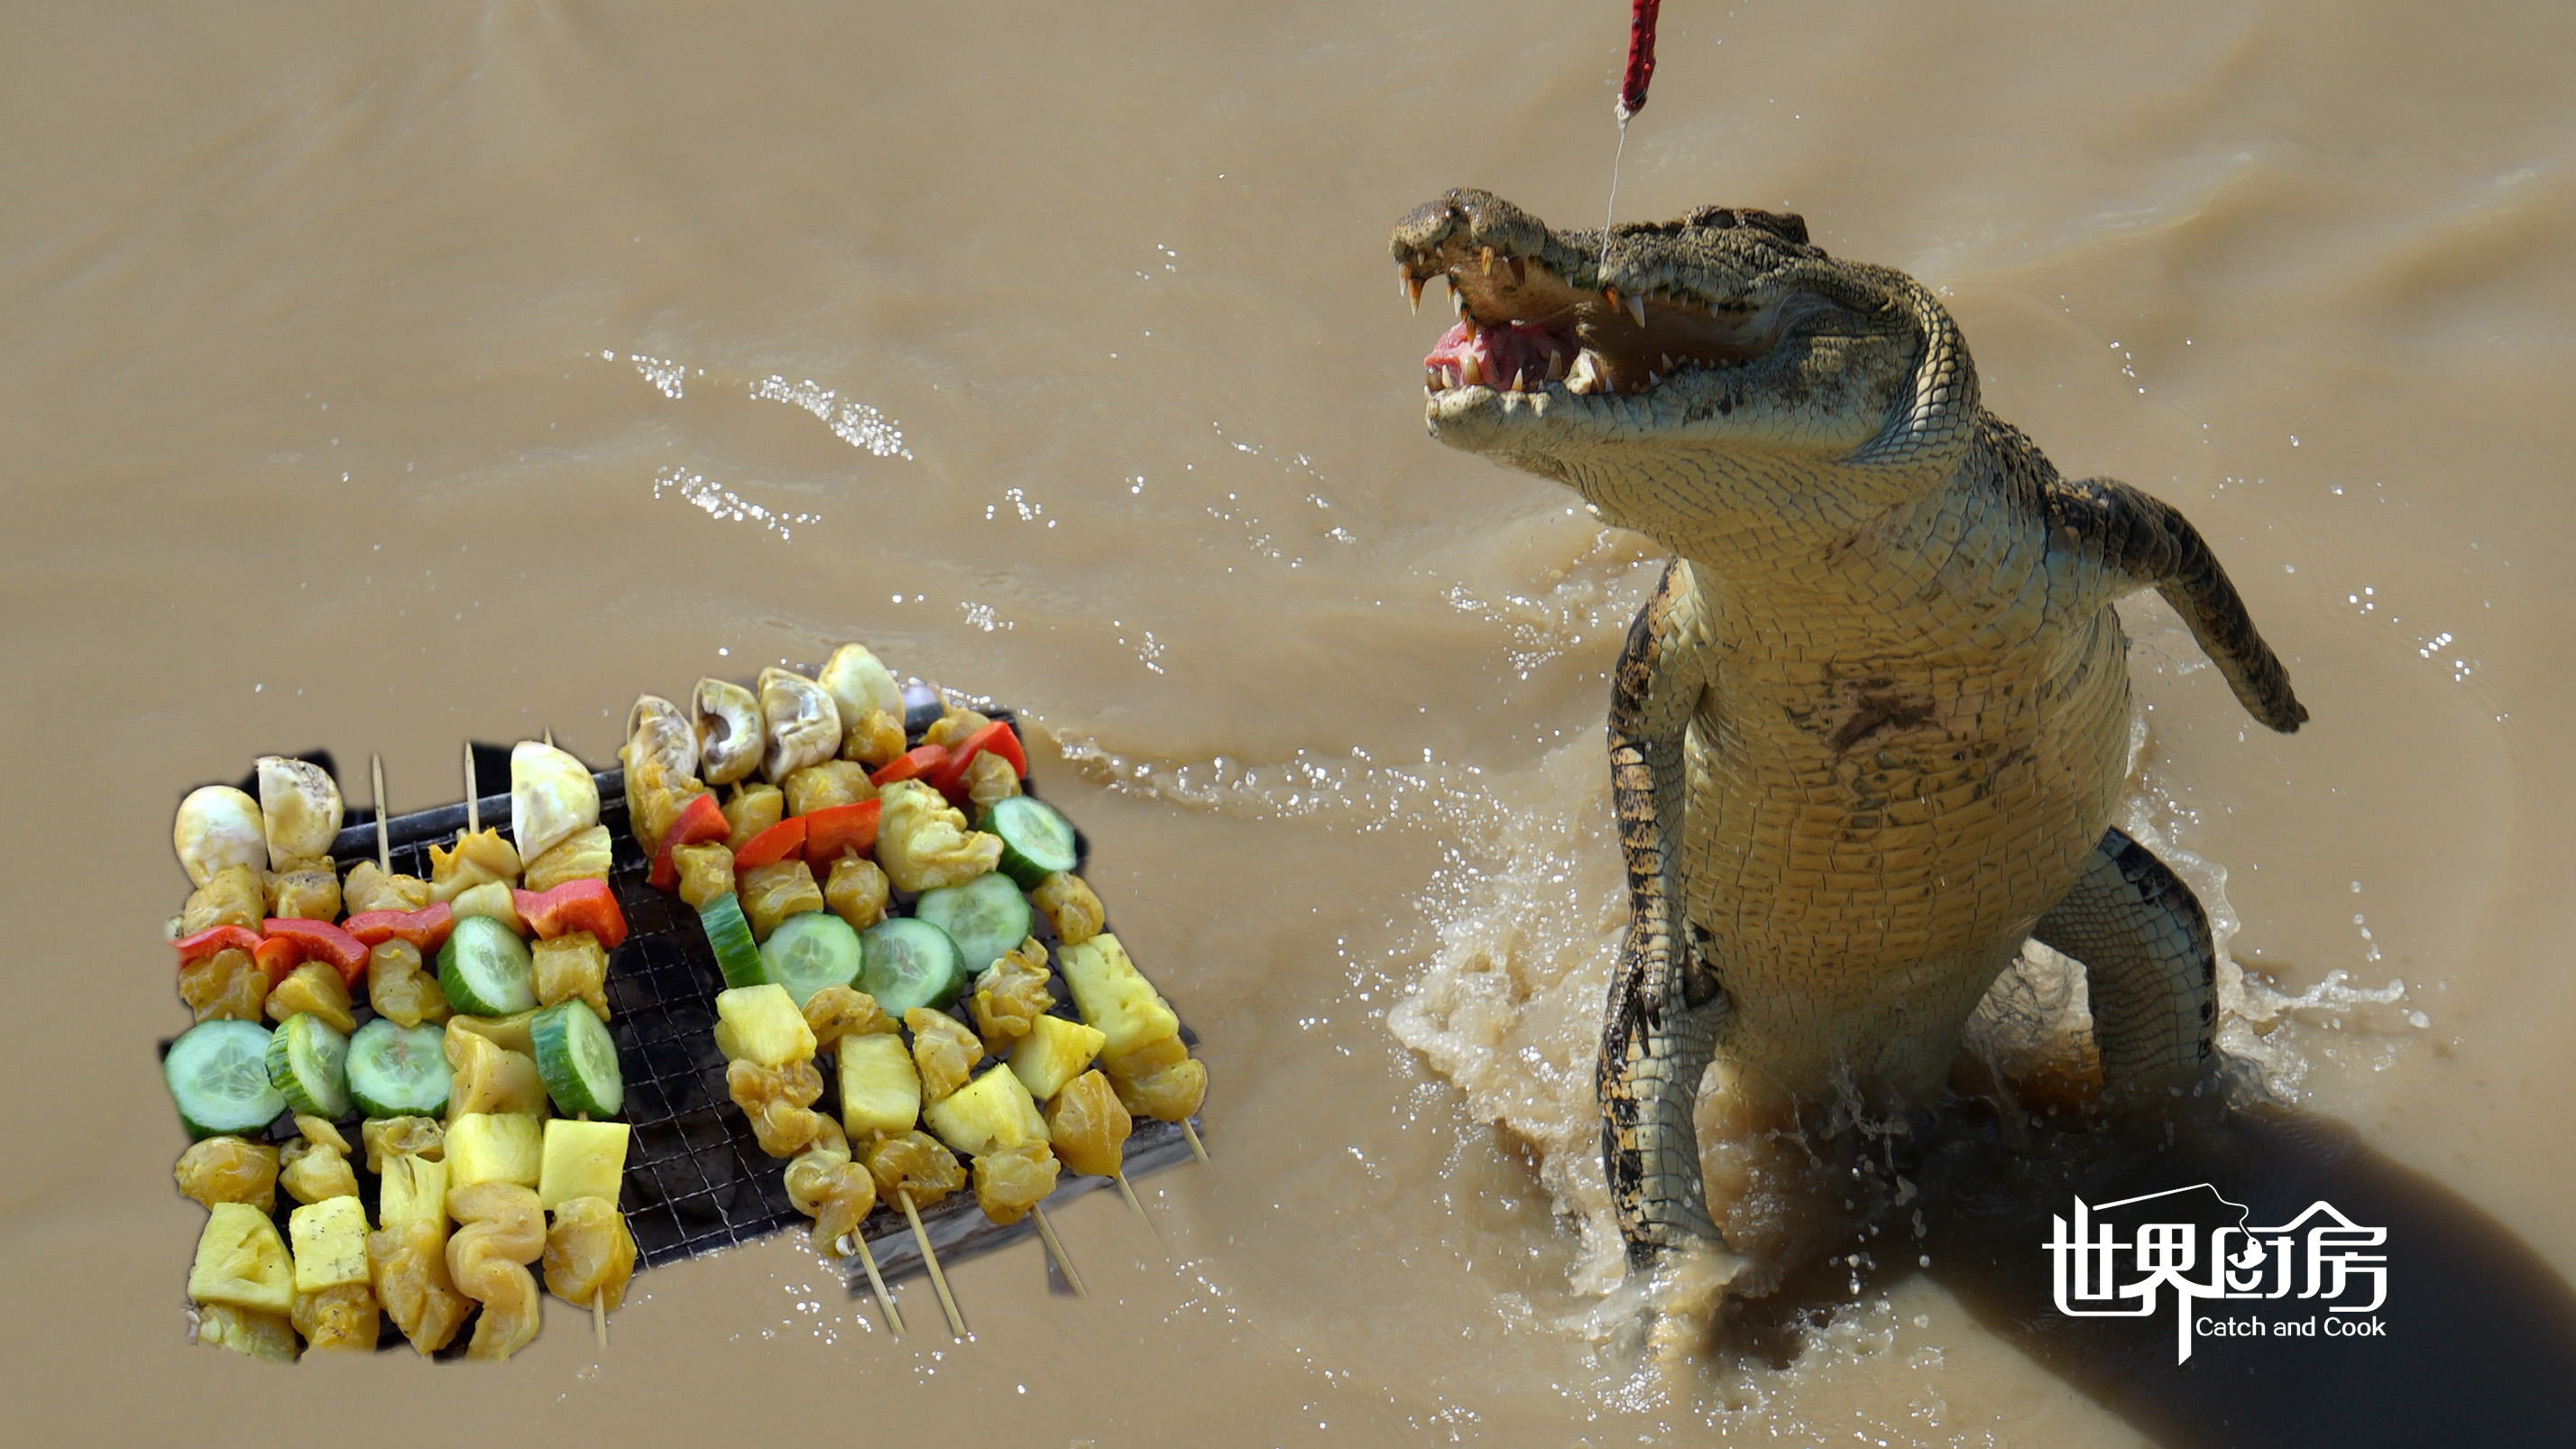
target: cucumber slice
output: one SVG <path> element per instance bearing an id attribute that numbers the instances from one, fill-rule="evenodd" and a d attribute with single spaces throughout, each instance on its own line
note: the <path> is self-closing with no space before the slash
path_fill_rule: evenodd
<path id="1" fill-rule="evenodd" d="M 760 953 L 736 897 L 726 894 L 700 909 L 700 919 L 727 986 L 735 988 L 764 984 L 767 980 Z"/>
<path id="2" fill-rule="evenodd" d="M 886 1013 L 898 1020 L 914 1007 L 944 1007 L 955 999 L 965 984 L 963 960 L 954 941 L 939 927 L 916 918 L 898 917 L 884 921 L 862 934 L 861 989 L 874 998 Z"/>
<path id="3" fill-rule="evenodd" d="M 585 1002 L 572 998 L 538 1012 L 530 1022 L 537 1069 L 559 1115 L 614 1118 L 622 1109 L 623 1085 L 617 1050 L 605 1025 Z"/>
<path id="4" fill-rule="evenodd" d="M 1029 796 L 1010 796 L 996 802 L 987 812 L 978 828 L 1001 838 L 1004 846 L 998 867 L 1024 889 L 1033 889 L 1047 874 L 1073 870 L 1078 862 L 1075 831 L 1065 817 L 1043 802 Z"/>
<path id="5" fill-rule="evenodd" d="M 270 1036 L 265 1062 L 271 1081 L 289 1107 L 296 1112 L 335 1121 L 347 1115 L 352 1107 L 344 1068 L 349 1041 L 334 1028 L 309 1013 L 294 1013 Z"/>
<path id="6" fill-rule="evenodd" d="M 533 986 L 533 961 L 528 946 L 509 928 L 491 917 L 475 916 L 459 919 L 438 956 L 438 977 L 446 999 L 457 1013 L 479 1016 L 502 1016 L 532 1009 L 539 1003 Z"/>
<path id="7" fill-rule="evenodd" d="M 376 1018 L 360 1026 L 349 1042 L 346 1059 L 347 1087 L 359 1110 L 370 1119 L 411 1115 L 436 1116 L 445 1113 L 452 1085 L 451 1071 L 444 1055 L 444 1030 L 428 1023 L 409 1030 L 386 1018 Z"/>
<path id="8" fill-rule="evenodd" d="M 940 927 L 956 942 L 969 979 L 1018 946 L 1030 935 L 1034 919 L 1029 900 L 1013 879 L 997 870 L 959 886 L 927 890 L 919 898 L 914 912 L 918 919 Z"/>
<path id="9" fill-rule="evenodd" d="M 811 912 L 788 917 L 759 949 L 765 980 L 785 988 L 801 1010 L 824 986 L 849 984 L 860 975 L 864 949 L 858 932 L 838 916 L 823 912 Z"/>
<path id="10" fill-rule="evenodd" d="M 221 1134 L 257 1135 L 285 1110 L 286 1103 L 269 1076 L 267 1061 L 271 1032 L 250 1021 L 214 1020 L 198 1024 L 175 1041 L 164 1060 L 165 1079 L 186 1130 L 197 1140 Z"/>

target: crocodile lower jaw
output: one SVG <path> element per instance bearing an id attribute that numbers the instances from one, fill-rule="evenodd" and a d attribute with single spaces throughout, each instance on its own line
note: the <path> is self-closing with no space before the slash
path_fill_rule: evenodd
<path id="1" fill-rule="evenodd" d="M 1418 307 L 1423 284 L 1434 275 L 1447 281 L 1458 319 L 1424 359 L 1427 394 L 1481 386 L 1500 392 L 1550 391 L 1572 396 L 1647 393 L 1677 373 L 1732 368 L 1765 355 L 1777 344 L 1787 321 L 1783 309 L 1709 303 L 1675 293 L 1621 296 L 1616 290 L 1578 290 L 1539 261 L 1510 257 L 1499 267 L 1495 250 L 1444 248 L 1398 264 L 1403 295 Z"/>

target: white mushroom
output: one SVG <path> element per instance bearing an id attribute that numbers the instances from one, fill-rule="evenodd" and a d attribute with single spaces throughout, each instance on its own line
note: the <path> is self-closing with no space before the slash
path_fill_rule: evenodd
<path id="1" fill-rule="evenodd" d="M 282 868 L 290 861 L 309 861 L 328 856 L 344 819 L 342 795 L 330 775 L 317 765 L 290 757 L 262 756 L 256 761 L 260 804 L 271 867 Z"/>
<path id="2" fill-rule="evenodd" d="M 843 644 L 830 656 L 819 676 L 819 683 L 835 702 L 844 732 L 858 723 L 869 709 L 881 710 L 900 724 L 905 712 L 901 687 L 887 669 L 863 644 Z"/>
<path id="3" fill-rule="evenodd" d="M 266 832 L 259 804 L 244 792 L 231 786 L 207 785 L 193 791 L 183 799 L 177 813 L 173 835 L 175 850 L 193 885 L 202 886 L 217 872 L 239 864 L 263 872 L 270 863 Z"/>
<path id="4" fill-rule="evenodd" d="M 598 823 L 599 799 L 595 781 L 587 767 L 570 753 L 545 742 L 523 740 L 514 745 L 511 756 L 511 826 L 513 839 L 523 861 L 533 861 L 557 843 Z"/>
<path id="5" fill-rule="evenodd" d="M 833 698 L 816 681 L 775 666 L 763 670 L 758 680 L 759 698 L 766 725 L 766 747 L 762 771 L 772 783 L 781 781 L 794 770 L 833 759 L 839 752 L 843 738 L 839 713 Z"/>
<path id="6" fill-rule="evenodd" d="M 698 765 L 698 744 L 691 717 L 673 702 L 650 694 L 639 696 L 631 709 L 627 729 L 628 747 L 620 752 L 629 769 L 648 757 L 658 762 L 666 779 L 695 776 Z"/>
<path id="7" fill-rule="evenodd" d="M 750 691 L 738 685 L 711 678 L 701 678 L 694 694 L 694 727 L 704 782 L 710 785 L 730 784 L 748 776 L 760 764 L 765 738 L 759 701 Z"/>

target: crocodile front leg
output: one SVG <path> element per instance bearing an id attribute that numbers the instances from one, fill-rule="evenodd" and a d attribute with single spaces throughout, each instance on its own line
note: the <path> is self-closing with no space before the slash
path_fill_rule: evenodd
<path id="1" fill-rule="evenodd" d="M 1698 651 L 1687 647 L 1693 598 L 1687 565 L 1676 560 L 1632 626 L 1615 672 L 1609 734 L 1614 802 L 1631 901 L 1631 918 L 1611 988 L 1597 1072 L 1606 1174 L 1631 1265 L 1650 1266 L 1668 1250 L 1723 1243 L 1708 1211 L 1693 1118 L 1698 1085 L 1711 1059 L 1729 1005 L 1714 972 L 1700 959 L 1689 936 L 1681 861 L 1685 791 L 1683 743 L 1706 682 Z"/>

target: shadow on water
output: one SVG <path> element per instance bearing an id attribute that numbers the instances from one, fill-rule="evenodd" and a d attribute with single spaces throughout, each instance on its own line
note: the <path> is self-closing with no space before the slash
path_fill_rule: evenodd
<path id="1" fill-rule="evenodd" d="M 1784 1358 L 1821 1309 L 1921 1270 L 1952 1293 L 1988 1328 L 2159 1442 L 2175 1446 L 2576 1445 L 2576 1292 L 2513 1232 L 2443 1185 L 2370 1149 L 2343 1123 L 2266 1104 L 2213 1112 L 2197 1123 L 2102 1120 L 2062 1126 L 1968 1100 L 1881 1144 L 1854 1175 L 1913 1186 L 1910 1193 L 1875 1192 L 1881 1233 L 1860 1257 L 1815 1256 L 1761 1298 L 1738 1303 L 1729 1336 L 1739 1347 Z M 2291 1224 L 2321 1201 L 2362 1229 L 2383 1228 L 2386 1271 L 2385 1301 L 2372 1313 L 2330 1313 L 2325 1295 L 2300 1299 L 2304 1276 L 2281 1298 L 2197 1300 L 2194 1319 L 2266 1322 L 2262 1337 L 2198 1333 L 2178 1364 L 2178 1294 L 2162 1290 L 2148 1317 L 2069 1317 L 2057 1310 L 2049 1242 L 2079 1196 L 2094 1211 L 2144 1198 L 2150 1202 L 2092 1215 L 2124 1245 L 2112 1265 L 2123 1287 L 2140 1279 L 2134 1232 L 2141 1221 L 2191 1220 L 2199 1229 L 2186 1277 L 2206 1283 L 2211 1227 Z M 2309 1238 L 2298 1234 L 2294 1276 L 2308 1271 Z M 1929 1265 L 1887 1246 L 1916 1240 Z M 2274 1289 L 2270 1260 L 2246 1280 Z M 2379 1336 L 2348 1336 L 2354 1325 L 2376 1318 Z M 2341 1302 L 2368 1301 L 2358 1279 Z M 2272 1323 L 2312 1324 L 2285 1337 Z"/>

